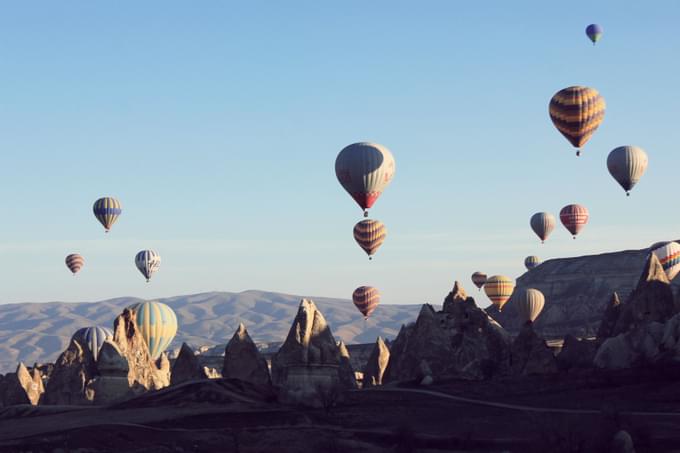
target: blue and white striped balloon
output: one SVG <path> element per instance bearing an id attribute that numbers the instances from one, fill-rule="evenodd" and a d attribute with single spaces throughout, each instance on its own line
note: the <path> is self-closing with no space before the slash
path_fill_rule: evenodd
<path id="1" fill-rule="evenodd" d="M 153 274 L 159 269 L 161 261 L 160 255 L 158 255 L 155 251 L 151 250 L 143 250 L 138 252 L 135 258 L 135 264 L 138 269 L 144 276 L 148 282 Z"/>
<path id="2" fill-rule="evenodd" d="M 148 301 L 132 305 L 128 308 L 136 314 L 136 324 L 147 345 L 150 355 L 154 360 L 160 357 L 161 353 L 166 350 L 174 338 L 177 332 L 178 326 L 177 318 L 173 310 L 168 306 L 160 302 L 152 301 Z"/>
<path id="3" fill-rule="evenodd" d="M 99 326 L 92 326 L 79 329 L 73 334 L 72 339 L 77 341 L 81 346 L 89 348 L 92 353 L 95 360 L 97 360 L 98 354 L 105 340 L 113 340 L 113 333 L 111 329 Z"/>

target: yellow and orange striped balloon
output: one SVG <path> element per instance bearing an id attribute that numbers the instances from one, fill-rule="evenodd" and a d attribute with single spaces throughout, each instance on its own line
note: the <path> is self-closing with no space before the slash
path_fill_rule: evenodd
<path id="1" fill-rule="evenodd" d="M 380 303 L 380 293 L 376 288 L 368 286 L 362 286 L 354 290 L 352 298 L 354 304 L 357 308 L 364 316 L 366 320 Z"/>
<path id="2" fill-rule="evenodd" d="M 362 249 L 366 252 L 370 260 L 377 250 L 383 243 L 387 234 L 387 230 L 384 224 L 377 220 L 366 219 L 359 222 L 354 226 L 353 234 L 356 241 Z"/>
<path id="3" fill-rule="evenodd" d="M 501 311 L 503 306 L 509 299 L 514 291 L 515 283 L 511 278 L 500 275 L 496 275 L 489 277 L 484 285 L 484 291 L 493 304 L 497 306 L 499 311 Z"/>
<path id="4" fill-rule="evenodd" d="M 585 145 L 603 121 L 606 105 L 604 99 L 595 89 L 581 86 L 572 86 L 559 91 L 552 98 L 549 104 L 549 114 L 553 123 L 560 133 L 576 148 L 580 148 Z M 579 150 L 576 155 L 581 155 Z"/>

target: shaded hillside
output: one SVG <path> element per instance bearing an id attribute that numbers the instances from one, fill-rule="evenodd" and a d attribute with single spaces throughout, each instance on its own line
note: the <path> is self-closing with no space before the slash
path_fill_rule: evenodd
<path id="1" fill-rule="evenodd" d="M 179 332 L 170 348 L 177 348 L 183 341 L 195 346 L 227 343 L 241 321 L 246 325 L 254 340 L 258 342 L 278 342 L 283 341 L 297 312 L 301 296 L 259 291 L 247 291 L 239 293 L 216 292 L 159 299 L 170 306 L 178 314 Z M 29 303 L 0 305 L 0 373 L 14 371 L 19 360 L 27 363 L 53 361 L 66 346 L 73 332 L 81 327 L 96 324 L 111 326 L 114 318 L 127 306 L 140 300 L 135 298 L 119 298 L 95 303 Z M 420 305 L 381 305 L 366 322 L 348 299 L 314 298 L 328 321 L 337 339 L 341 339 L 347 343 L 373 343 L 378 335 L 392 338 L 397 334 L 402 324 L 415 321 Z"/>
<path id="2" fill-rule="evenodd" d="M 535 288 L 543 292 L 546 298 L 545 308 L 534 326 L 545 337 L 562 337 L 568 333 L 578 336 L 594 335 L 601 320 L 602 315 L 611 295 L 615 290 L 624 302 L 637 283 L 650 249 L 640 249 L 569 258 L 561 258 L 548 260 L 517 278 L 515 292 L 500 314 L 495 307 L 488 308 L 487 312 L 507 329 L 515 332 L 520 328 L 514 304 L 517 295 L 525 288 Z M 678 283 L 677 278 L 673 287 L 677 290 Z"/>

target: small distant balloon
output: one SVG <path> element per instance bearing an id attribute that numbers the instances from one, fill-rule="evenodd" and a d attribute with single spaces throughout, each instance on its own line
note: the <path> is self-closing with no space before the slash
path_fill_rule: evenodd
<path id="1" fill-rule="evenodd" d="M 537 256 L 529 256 L 525 258 L 524 263 L 527 270 L 530 270 L 536 267 L 541 264 L 541 259 Z"/>
<path id="2" fill-rule="evenodd" d="M 607 159 L 607 167 L 609 172 L 625 191 L 628 197 L 632 189 L 644 174 L 648 165 L 648 157 L 646 153 L 642 148 L 635 146 L 620 146 L 611 151 Z"/>
<path id="3" fill-rule="evenodd" d="M 603 34 L 603 27 L 598 24 L 591 24 L 586 27 L 586 34 L 593 44 L 594 45 L 600 40 Z"/>
<path id="4" fill-rule="evenodd" d="M 75 253 L 67 255 L 65 259 L 65 263 L 68 268 L 74 275 L 83 267 L 84 263 L 84 258 L 79 254 Z"/>
<path id="5" fill-rule="evenodd" d="M 565 228 L 573 235 L 574 239 L 585 226 L 587 224 L 589 217 L 589 213 L 586 207 L 578 204 L 571 204 L 564 207 L 560 212 L 560 219 Z"/>
<path id="6" fill-rule="evenodd" d="M 121 203 L 117 199 L 110 197 L 105 197 L 96 200 L 93 206 L 93 212 L 98 221 L 104 226 L 106 232 L 108 233 L 112 226 L 117 220 L 122 211 Z"/>
<path id="7" fill-rule="evenodd" d="M 359 222 L 354 226 L 353 233 L 354 239 L 370 258 L 375 254 L 386 238 L 387 230 L 385 226 L 381 221 L 366 219 Z"/>
<path id="8" fill-rule="evenodd" d="M 509 299 L 511 297 L 514 290 L 515 284 L 514 280 L 508 277 L 500 275 L 496 275 L 488 278 L 484 286 L 485 292 L 493 304 L 497 306 L 499 311 L 501 311 L 503 306 Z"/>
<path id="9" fill-rule="evenodd" d="M 472 274 L 471 278 L 474 285 L 479 289 L 481 289 L 484 285 L 487 280 L 487 274 L 480 272 L 476 272 Z"/>
<path id="10" fill-rule="evenodd" d="M 376 288 L 368 286 L 361 286 L 353 291 L 352 298 L 353 302 L 356 307 L 363 315 L 366 320 L 380 303 L 380 293 Z"/>
<path id="11" fill-rule="evenodd" d="M 135 258 L 135 264 L 138 269 L 146 279 L 148 283 L 153 274 L 159 269 L 161 261 L 161 257 L 153 250 L 143 250 L 138 252 Z"/>
<path id="12" fill-rule="evenodd" d="M 540 238 L 542 243 L 545 241 L 554 229 L 556 224 L 556 220 L 554 216 L 547 212 L 540 212 L 533 215 L 530 220 L 530 225 L 535 234 Z"/>
<path id="13" fill-rule="evenodd" d="M 576 155 L 580 156 L 580 150 L 589 140 L 603 121 L 606 107 L 604 99 L 595 89 L 582 86 L 572 86 L 559 91 L 551 99 L 549 105 L 549 115 L 555 127 L 577 150 Z"/>

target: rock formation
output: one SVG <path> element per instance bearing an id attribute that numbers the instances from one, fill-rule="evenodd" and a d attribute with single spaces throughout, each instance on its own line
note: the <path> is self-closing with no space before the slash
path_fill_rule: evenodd
<path id="1" fill-rule="evenodd" d="M 378 337 L 367 363 L 363 371 L 363 387 L 366 388 L 368 387 L 382 385 L 383 376 L 390 357 L 390 352 L 387 346 L 381 337 Z"/>
<path id="2" fill-rule="evenodd" d="M 468 298 L 467 294 L 462 286 L 458 281 L 454 281 L 454 286 L 452 290 L 446 297 L 443 304 L 442 310 L 445 312 L 452 312 L 453 310 L 452 304 L 463 302 Z"/>
<path id="3" fill-rule="evenodd" d="M 617 293 L 614 291 L 608 304 L 605 309 L 596 337 L 600 343 L 614 334 L 615 328 L 621 313 L 621 303 Z"/>
<path id="4" fill-rule="evenodd" d="M 128 379 L 129 368 L 127 360 L 122 354 L 116 343 L 106 340 L 99 351 L 97 362 L 97 366 L 100 376 L 96 378 L 93 384 L 93 388 L 95 393 L 94 404 L 107 404 L 123 400 L 134 395 L 130 387 Z"/>
<path id="5" fill-rule="evenodd" d="M 527 322 L 520 331 L 519 335 L 513 341 L 510 349 L 511 353 L 511 370 L 514 375 L 523 375 L 549 374 L 557 372 L 557 362 L 552 352 L 543 339 L 539 337 L 533 329 L 531 322 Z"/>
<path id="6" fill-rule="evenodd" d="M 282 388 L 281 398 L 285 402 L 302 404 L 319 405 L 324 404 L 325 394 L 335 394 L 344 384 L 340 376 L 340 352 L 332 333 L 323 316 L 312 300 L 303 299 L 300 304 L 299 309 L 285 342 L 273 357 L 271 362 L 272 382 Z"/>
<path id="7" fill-rule="evenodd" d="M 338 344 L 338 348 L 340 357 L 339 366 L 339 370 L 338 370 L 341 387 L 347 389 L 354 389 L 358 387 L 354 370 L 351 364 L 350 354 L 345 345 L 341 340 Z"/>
<path id="8" fill-rule="evenodd" d="M 75 340 L 71 340 L 70 344 L 57 360 L 46 387 L 43 400 L 45 404 L 58 405 L 91 405 L 94 399 L 93 381 L 99 374 L 92 354 L 88 347 L 83 347 Z"/>
<path id="9" fill-rule="evenodd" d="M 444 376 L 453 376 L 480 379 L 509 373 L 509 335 L 481 309 L 477 307 L 473 298 L 462 299 L 460 286 L 456 285 L 447 298 L 444 311 L 437 312 L 428 304 L 424 304 L 415 323 L 403 327 L 391 346 L 389 362 L 383 377 L 384 382 L 422 379 L 422 369 L 425 364 L 429 367 L 435 380 Z"/>
<path id="10" fill-rule="evenodd" d="M 611 369 L 621 369 L 634 367 L 656 362 L 661 358 L 660 346 L 664 332 L 664 325 L 657 322 L 652 322 L 628 332 L 620 334 L 605 340 L 598 349 L 593 361 L 595 365 L 600 368 Z"/>
<path id="11" fill-rule="evenodd" d="M 560 370 L 565 371 L 576 368 L 589 368 L 593 367 L 593 362 L 598 344 L 595 340 L 583 339 L 578 339 L 572 335 L 568 335 L 564 338 L 564 342 L 561 350 L 557 356 L 557 365 Z"/>
<path id="12" fill-rule="evenodd" d="M 32 378 L 24 364 L 20 362 L 15 373 L 8 373 L 0 382 L 0 406 L 6 406 L 22 404 L 30 404 L 37 405 L 42 394 L 39 390 L 38 386 L 34 383 Z"/>
<path id="13" fill-rule="evenodd" d="M 240 323 L 232 338 L 226 346 L 225 350 L 222 376 L 226 378 L 233 378 L 258 384 L 271 385 L 271 380 L 267 363 L 265 359 L 258 350 L 244 325 Z"/>
<path id="14" fill-rule="evenodd" d="M 177 358 L 172 366 L 171 379 L 171 385 L 175 385 L 187 381 L 210 378 L 210 374 L 206 368 L 200 364 L 193 350 L 185 343 L 183 343 Z"/>

